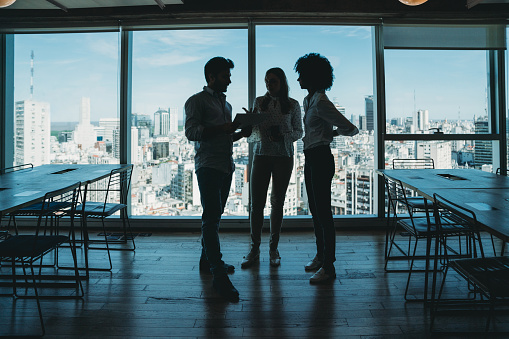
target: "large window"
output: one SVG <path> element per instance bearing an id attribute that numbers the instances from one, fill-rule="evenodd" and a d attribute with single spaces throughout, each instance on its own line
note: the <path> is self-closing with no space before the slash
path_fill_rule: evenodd
<path id="1" fill-rule="evenodd" d="M 79 33 L 77 34 L 21 34 L 15 36 L 15 75 L 14 164 L 31 163 L 35 165 L 54 163 L 118 163 L 120 151 L 119 138 L 119 121 L 117 105 L 118 71 L 118 33 Z"/>
<path id="2" fill-rule="evenodd" d="M 231 78 L 232 82 L 227 91 L 227 100 L 232 106 L 234 116 L 248 106 L 247 93 L 247 29 L 199 29 L 133 32 L 133 90 L 131 148 L 131 158 L 135 168 L 132 185 L 132 215 L 180 216 L 201 216 L 200 197 L 194 167 L 194 144 L 186 139 L 183 126 L 185 119 L 184 104 L 191 95 L 201 91 L 206 83 L 204 75 L 204 65 L 212 57 L 223 56 L 232 60 L 235 64 Z M 226 208 L 225 215 L 247 215 L 248 197 L 247 173 L 248 155 L 248 145 L 244 138 L 234 145 L 233 157 L 236 167 Z"/>
<path id="3" fill-rule="evenodd" d="M 488 88 L 486 56 L 486 51 L 426 50 L 385 50 L 385 56 L 387 117 L 388 121 L 387 132 L 394 134 L 402 133 L 415 134 L 431 134 L 436 133 L 438 129 L 445 134 L 485 134 L 490 132 L 487 124 L 489 115 L 488 108 Z"/>
<path id="4" fill-rule="evenodd" d="M 501 114 L 506 115 L 500 109 L 497 80 L 500 70 L 496 60 L 500 55 L 500 50 L 505 48 L 504 35 L 498 26 L 395 26 L 384 27 L 385 49 L 384 53 L 386 105 L 385 138 L 385 164 L 390 166 L 394 158 L 433 158 L 436 168 L 474 168 L 490 172 L 500 165 L 499 145 L 501 138 L 499 131 Z"/>
<path id="5" fill-rule="evenodd" d="M 333 26 L 268 26 L 256 27 L 256 94 L 261 97 L 266 91 L 264 80 L 266 70 L 273 67 L 281 67 L 286 73 L 290 88 L 290 96 L 302 103 L 307 91 L 301 89 L 297 80 L 297 75 L 293 68 L 298 58 L 310 52 L 320 53 L 329 59 L 334 69 L 335 80 L 332 89 L 326 93 L 329 98 L 344 115 L 362 131 L 355 137 L 336 137 L 331 146 L 336 165 L 336 174 L 332 183 L 332 199 L 333 211 L 335 215 L 375 214 L 373 203 L 374 142 L 373 135 L 373 105 L 372 50 L 371 27 Z M 304 157 L 302 140 L 298 140 L 295 144 L 294 170 L 287 193 L 285 204 L 285 215 L 303 215 L 310 214 L 307 205 L 307 198 L 304 181 Z M 265 213 L 269 213 L 270 203 L 267 203 Z"/>
<path id="6" fill-rule="evenodd" d="M 14 85 L 7 79 L 7 88 L 14 86 L 13 115 L 7 115 L 8 138 L 13 135 L 13 151 L 6 149 L 5 163 L 38 165 L 52 163 L 118 163 L 122 155 L 129 155 L 135 167 L 132 180 L 131 214 L 138 216 L 167 216 L 180 217 L 201 215 L 200 197 L 194 169 L 194 146 L 184 135 L 184 103 L 192 95 L 200 91 L 206 83 L 203 72 L 204 65 L 211 57 L 222 56 L 233 59 L 232 82 L 226 94 L 235 114 L 252 105 L 247 95 L 261 96 L 266 92 L 264 76 L 267 69 L 280 66 L 286 73 L 290 87 L 290 96 L 302 104 L 307 92 L 300 88 L 293 66 L 299 57 L 310 52 L 317 52 L 327 57 L 334 68 L 335 82 L 327 95 L 340 111 L 360 129 L 360 134 L 353 137 L 336 137 L 331 145 L 336 165 L 336 173 L 331 186 L 334 215 L 375 215 L 383 212 L 377 200 L 384 199 L 374 171 L 380 167 L 390 168 L 394 158 L 434 158 L 436 168 L 473 168 L 490 171 L 506 166 L 508 129 L 505 99 L 501 95 L 504 65 L 502 59 L 507 44 L 505 27 L 498 25 L 406 25 L 355 26 L 245 22 L 235 25 L 172 27 L 159 30 L 136 30 L 129 32 L 60 33 L 46 34 L 23 33 L 14 35 Z M 249 205 L 249 143 L 242 139 L 234 144 L 233 154 L 236 167 L 225 212 L 227 216 L 247 216 Z M 285 204 L 285 216 L 309 215 L 303 173 L 303 145 L 300 139 L 295 144 L 294 168 Z M 131 119 L 130 145 L 123 144 L 120 128 L 122 119 Z M 132 97 L 118 95 L 132 83 Z M 120 37 L 124 37 L 132 38 L 132 45 L 121 46 Z M 120 117 L 119 105 L 132 109 Z"/>

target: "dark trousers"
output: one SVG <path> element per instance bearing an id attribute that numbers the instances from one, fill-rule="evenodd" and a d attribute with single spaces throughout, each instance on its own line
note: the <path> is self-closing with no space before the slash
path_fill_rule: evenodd
<path id="1" fill-rule="evenodd" d="M 272 251 L 277 249 L 283 220 L 283 210 L 286 193 L 293 168 L 293 157 L 254 155 L 250 181 L 251 201 L 251 209 L 250 222 L 252 247 L 260 247 L 262 229 L 264 220 L 264 209 L 266 202 L 269 183 L 272 177 L 270 225 L 270 236 L 269 247 Z"/>
<path id="2" fill-rule="evenodd" d="M 196 171 L 196 174 L 199 187 L 203 211 L 202 216 L 202 256 L 201 260 L 208 260 L 211 270 L 214 275 L 221 274 L 226 274 L 222 257 L 218 232 L 221 217 L 228 198 L 232 177 L 232 173 L 225 173 L 215 169 L 202 167 Z"/>
<path id="3" fill-rule="evenodd" d="M 317 249 L 317 255 L 319 259 L 323 259 L 323 267 L 326 271 L 334 268 L 333 264 L 336 260 L 335 255 L 336 235 L 331 208 L 331 183 L 334 173 L 334 160 L 330 150 L 329 146 L 319 146 L 304 151 L 305 155 L 305 181 L 309 205 L 313 220 Z"/>

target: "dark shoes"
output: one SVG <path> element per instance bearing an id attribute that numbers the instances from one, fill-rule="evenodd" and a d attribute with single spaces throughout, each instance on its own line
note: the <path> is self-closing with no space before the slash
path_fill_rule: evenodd
<path id="1" fill-rule="evenodd" d="M 200 272 L 204 273 L 211 274 L 210 265 L 208 261 L 201 259 L 200 258 L 199 267 Z M 232 265 L 231 265 L 224 263 L 224 266 L 226 273 L 233 273 L 235 269 L 236 268 Z"/>
<path id="2" fill-rule="evenodd" d="M 216 291 L 223 297 L 227 300 L 233 302 L 239 302 L 239 294 L 238 290 L 234 287 L 229 278 L 226 274 L 221 274 L 223 275 L 214 276 L 213 282 L 213 286 Z"/>

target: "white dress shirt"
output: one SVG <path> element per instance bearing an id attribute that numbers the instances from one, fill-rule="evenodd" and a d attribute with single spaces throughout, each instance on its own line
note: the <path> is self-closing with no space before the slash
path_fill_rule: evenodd
<path id="1" fill-rule="evenodd" d="M 317 91 L 311 96 L 306 96 L 304 100 L 304 125 L 305 135 L 303 139 L 305 150 L 323 145 L 329 145 L 333 139 L 333 126 L 336 126 L 339 134 L 347 136 L 352 136 L 359 133 L 358 128 L 354 125 L 336 109 L 333 103 L 329 100 L 324 91 Z"/>

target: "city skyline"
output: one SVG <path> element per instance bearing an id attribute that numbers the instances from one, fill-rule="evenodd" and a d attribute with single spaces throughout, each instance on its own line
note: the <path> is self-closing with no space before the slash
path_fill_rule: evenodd
<path id="1" fill-rule="evenodd" d="M 51 120 L 55 122 L 78 121 L 79 101 L 82 96 L 91 97 L 91 121 L 97 121 L 102 117 L 116 117 L 118 97 L 118 33 L 78 33 L 72 34 L 15 35 L 15 101 L 30 99 L 30 53 L 34 50 L 35 58 L 34 100 L 51 103 Z M 247 101 L 247 30 L 239 29 L 222 30 L 189 30 L 134 32 L 133 53 L 133 113 L 153 115 L 159 107 L 178 109 L 179 121 L 183 116 L 183 104 L 189 96 L 201 90 L 204 84 L 203 65 L 212 56 L 223 55 L 234 60 L 236 66 L 232 71 L 232 83 L 226 94 L 236 113 L 250 105 Z M 485 114 L 486 98 L 485 51 L 390 51 L 385 52 L 387 99 L 387 118 L 412 116 L 414 110 L 428 109 L 431 121 L 437 117 L 456 120 L 460 111 L 462 120 Z M 327 93 L 330 99 L 345 107 L 347 116 L 363 114 L 364 97 L 372 94 L 371 27 L 313 26 L 258 26 L 257 33 L 256 93 L 261 96 L 265 91 L 263 81 L 265 69 L 280 65 L 287 74 L 292 96 L 300 102 L 307 93 L 299 88 L 293 66 L 296 59 L 307 52 L 316 51 L 328 57 L 334 68 L 336 77 L 332 90 Z M 416 53 L 423 57 L 415 60 Z"/>

